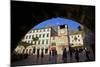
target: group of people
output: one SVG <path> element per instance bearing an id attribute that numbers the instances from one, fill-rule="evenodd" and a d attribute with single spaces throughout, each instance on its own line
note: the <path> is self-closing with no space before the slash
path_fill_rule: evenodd
<path id="1" fill-rule="evenodd" d="M 44 56 L 43 50 L 41 51 L 41 55 L 39 54 L 39 50 L 37 50 L 37 59 L 40 55 L 42 59 Z"/>
<path id="2" fill-rule="evenodd" d="M 62 59 L 65 64 L 67 62 L 68 54 L 70 57 L 70 61 L 74 61 L 73 60 L 74 57 L 76 61 L 79 62 L 80 59 L 79 56 L 80 58 L 79 54 L 83 52 L 85 53 L 86 61 L 90 61 L 89 54 L 90 53 L 88 49 L 87 51 L 86 47 L 85 49 L 81 49 L 77 48 L 73 49 L 70 47 L 69 46 L 69 51 L 67 51 L 65 47 L 63 50 Z M 49 56 L 57 57 L 57 51 L 55 50 L 53 50 L 49 52 Z M 39 51 L 37 51 L 37 59 L 39 56 L 42 58 L 44 57 L 43 49 L 41 52 L 41 56 L 39 53 Z"/>
<path id="3" fill-rule="evenodd" d="M 49 56 L 56 56 L 57 55 L 57 51 L 55 50 L 51 50 L 53 51 L 49 51 Z M 39 50 L 37 50 L 37 58 L 40 56 L 42 59 L 44 57 L 44 53 L 42 49 L 41 53 L 40 55 Z"/>
<path id="4" fill-rule="evenodd" d="M 74 57 L 78 63 L 79 61 L 79 53 L 85 52 L 83 53 L 85 53 L 86 61 L 90 61 L 89 55 L 90 51 L 85 48 L 86 49 L 81 49 L 77 48 L 73 49 L 70 47 L 69 46 L 69 51 L 66 51 L 66 48 L 64 48 L 62 58 L 63 62 L 67 63 L 65 62 L 67 62 L 67 58 L 68 54 L 67 56 L 68 52 L 70 56 L 70 60 L 71 62 L 73 58 L 73 54 L 75 54 Z"/>

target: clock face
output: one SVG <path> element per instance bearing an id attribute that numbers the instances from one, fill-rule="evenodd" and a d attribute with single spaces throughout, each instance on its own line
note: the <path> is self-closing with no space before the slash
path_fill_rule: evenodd
<path id="1" fill-rule="evenodd" d="M 65 33 L 65 31 L 63 30 L 61 30 L 61 33 Z"/>

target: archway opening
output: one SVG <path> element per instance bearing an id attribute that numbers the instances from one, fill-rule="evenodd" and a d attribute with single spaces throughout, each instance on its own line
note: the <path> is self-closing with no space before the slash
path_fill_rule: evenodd
<path id="1" fill-rule="evenodd" d="M 81 24 L 80 24 L 77 22 L 72 20 L 59 17 L 54 18 L 50 19 L 49 19 L 40 23 L 33 27 L 32 28 L 32 29 L 28 31 L 26 35 L 23 37 L 21 41 L 28 43 L 29 43 L 29 46 L 32 45 L 36 48 L 48 48 L 48 50 L 53 48 L 54 46 L 58 52 L 58 54 L 62 54 L 62 51 L 58 50 L 61 48 L 61 49 L 66 48 L 68 49 L 66 50 L 69 50 L 69 46 L 76 49 L 77 48 L 82 49 L 82 48 L 84 49 L 85 47 L 90 49 L 90 47 L 93 51 L 93 47 L 90 46 L 93 44 L 95 44 L 94 37 L 95 39 L 94 34 L 95 33 L 91 33 L 93 32 L 85 26 Z M 54 42 L 57 45 L 53 45 Z M 61 47 L 59 48 L 57 47 L 62 46 L 62 48 Z M 39 49 L 38 52 L 39 54 Z M 63 46 L 62 44 L 63 42 Z"/>

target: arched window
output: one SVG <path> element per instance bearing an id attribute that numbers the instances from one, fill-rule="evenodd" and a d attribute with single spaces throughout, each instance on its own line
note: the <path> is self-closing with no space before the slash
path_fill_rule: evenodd
<path id="1" fill-rule="evenodd" d="M 47 38 L 49 35 L 49 33 L 47 33 Z"/>
<path id="2" fill-rule="evenodd" d="M 28 49 L 26 49 L 26 53 L 28 53 Z"/>
<path id="3" fill-rule="evenodd" d="M 29 54 L 31 54 L 31 49 L 29 49 Z"/>
<path id="4" fill-rule="evenodd" d="M 26 39 L 28 39 L 28 35 L 27 34 Z"/>
<path id="5" fill-rule="evenodd" d="M 48 40 L 46 40 L 46 44 L 48 44 Z"/>
<path id="6" fill-rule="evenodd" d="M 31 35 L 29 35 L 29 39 L 31 39 Z"/>
<path id="7" fill-rule="evenodd" d="M 41 34 L 39 34 L 39 38 L 41 38 Z"/>
<path id="8" fill-rule="evenodd" d="M 42 44 L 44 44 L 44 40 L 42 40 Z"/>
<path id="9" fill-rule="evenodd" d="M 23 49 L 22 53 L 26 52 L 25 51 L 25 49 Z"/>
<path id="10" fill-rule="evenodd" d="M 45 37 L 45 34 L 43 34 L 43 37 Z"/>
<path id="11" fill-rule="evenodd" d="M 79 38 L 79 35 L 78 36 Z"/>
<path id="12" fill-rule="evenodd" d="M 80 41 L 80 39 L 77 40 Z"/>

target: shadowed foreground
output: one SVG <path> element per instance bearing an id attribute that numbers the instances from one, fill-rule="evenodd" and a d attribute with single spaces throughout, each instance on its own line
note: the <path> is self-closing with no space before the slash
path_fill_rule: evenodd
<path id="1" fill-rule="evenodd" d="M 53 56 L 45 55 L 42 59 L 40 56 L 38 57 L 35 55 L 29 55 L 28 58 L 18 61 L 12 62 L 11 66 L 20 66 L 33 65 L 37 65 L 50 64 L 64 63 L 68 63 L 77 62 L 77 61 L 75 58 L 75 53 L 71 54 L 73 55 L 72 58 L 70 56 L 68 52 L 67 57 L 67 59 L 63 59 L 62 61 L 62 55 Z M 83 51 L 82 53 L 79 53 L 79 61 L 78 62 L 83 62 L 90 61 L 94 61 L 93 53 L 91 52 L 89 55 L 90 60 L 89 61 L 86 57 L 86 55 Z"/>

